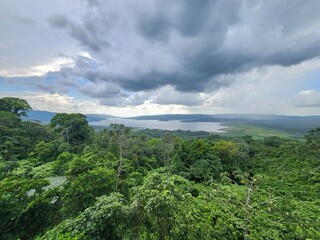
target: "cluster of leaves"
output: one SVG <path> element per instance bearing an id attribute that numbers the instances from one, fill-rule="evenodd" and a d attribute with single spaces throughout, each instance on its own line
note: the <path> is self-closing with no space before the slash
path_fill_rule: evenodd
<path id="1" fill-rule="evenodd" d="M 193 136 L 188 132 L 184 139 L 171 132 L 165 132 L 158 136 L 159 131 L 148 130 L 148 135 L 135 132 L 123 125 L 113 124 L 108 128 L 96 132 L 89 126 L 84 114 L 57 114 L 48 125 L 20 120 L 31 108 L 24 100 L 13 98 L 1 98 L 0 106 L 0 237 L 6 239 L 142 239 L 320 239 L 320 233 L 320 191 L 320 163 L 319 159 L 320 139 L 320 129 L 312 129 L 306 136 L 306 141 L 301 142 L 273 137 L 269 137 L 261 141 L 254 140 L 249 136 L 229 139 L 197 133 Z"/>

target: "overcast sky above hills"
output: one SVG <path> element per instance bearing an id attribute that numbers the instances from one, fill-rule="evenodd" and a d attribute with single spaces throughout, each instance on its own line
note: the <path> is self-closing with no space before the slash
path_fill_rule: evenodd
<path id="1" fill-rule="evenodd" d="M 248 0 L 162 0 L 126 0 L 122 1 L 110 0 L 69 0 L 30 0 L 26 1 L 10 0 L 0 0 L 0 97 L 15 96 L 27 99 L 34 109 L 64 112 L 103 113 L 124 116 L 169 113 L 263 113 L 294 115 L 315 115 L 320 113 L 320 1 L 312 0 L 272 0 L 268 1 Z"/>

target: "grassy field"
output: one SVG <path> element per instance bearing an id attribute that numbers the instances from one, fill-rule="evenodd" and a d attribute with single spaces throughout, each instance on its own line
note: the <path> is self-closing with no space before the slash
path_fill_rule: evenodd
<path id="1" fill-rule="evenodd" d="M 242 136 L 249 135 L 258 140 L 264 139 L 265 137 L 276 136 L 283 138 L 289 138 L 302 140 L 303 139 L 303 135 L 302 133 L 290 132 L 285 130 L 269 128 L 269 127 L 256 126 L 247 124 L 239 123 L 226 123 L 228 124 L 224 124 L 226 133 L 220 135 L 230 136 L 231 137 L 238 136 Z"/>

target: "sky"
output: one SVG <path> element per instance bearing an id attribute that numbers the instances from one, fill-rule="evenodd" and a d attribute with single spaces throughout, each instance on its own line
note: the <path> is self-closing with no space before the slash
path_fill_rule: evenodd
<path id="1" fill-rule="evenodd" d="M 121 116 L 130 116 L 175 113 L 203 113 L 207 114 L 234 113 L 297 115 L 320 115 L 320 1 L 314 0 L 174 0 L 67 0 L 27 0 L 0 0 L 0 97 L 12 96 L 26 99 L 34 110 L 44 110 L 58 112 L 100 113 Z"/>

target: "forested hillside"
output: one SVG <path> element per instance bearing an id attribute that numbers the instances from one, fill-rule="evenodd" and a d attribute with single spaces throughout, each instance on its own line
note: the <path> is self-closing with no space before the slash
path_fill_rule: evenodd
<path id="1" fill-rule="evenodd" d="M 320 128 L 310 130 L 303 141 L 299 141 L 274 137 L 267 137 L 263 140 L 255 140 L 250 136 L 234 137 L 230 138 L 207 134 L 192 134 L 180 132 L 178 137 L 174 132 L 167 131 L 162 134 L 157 131 L 148 130 L 148 135 L 134 132 L 124 125 L 114 124 L 107 129 L 96 131 L 89 125 L 84 114 L 56 114 L 47 125 L 21 119 L 31 108 L 25 100 L 14 98 L 1 98 L 0 106 L 0 238 L 5 240 L 22 239 L 74 240 L 79 239 L 222 239 L 320 239 Z"/>

